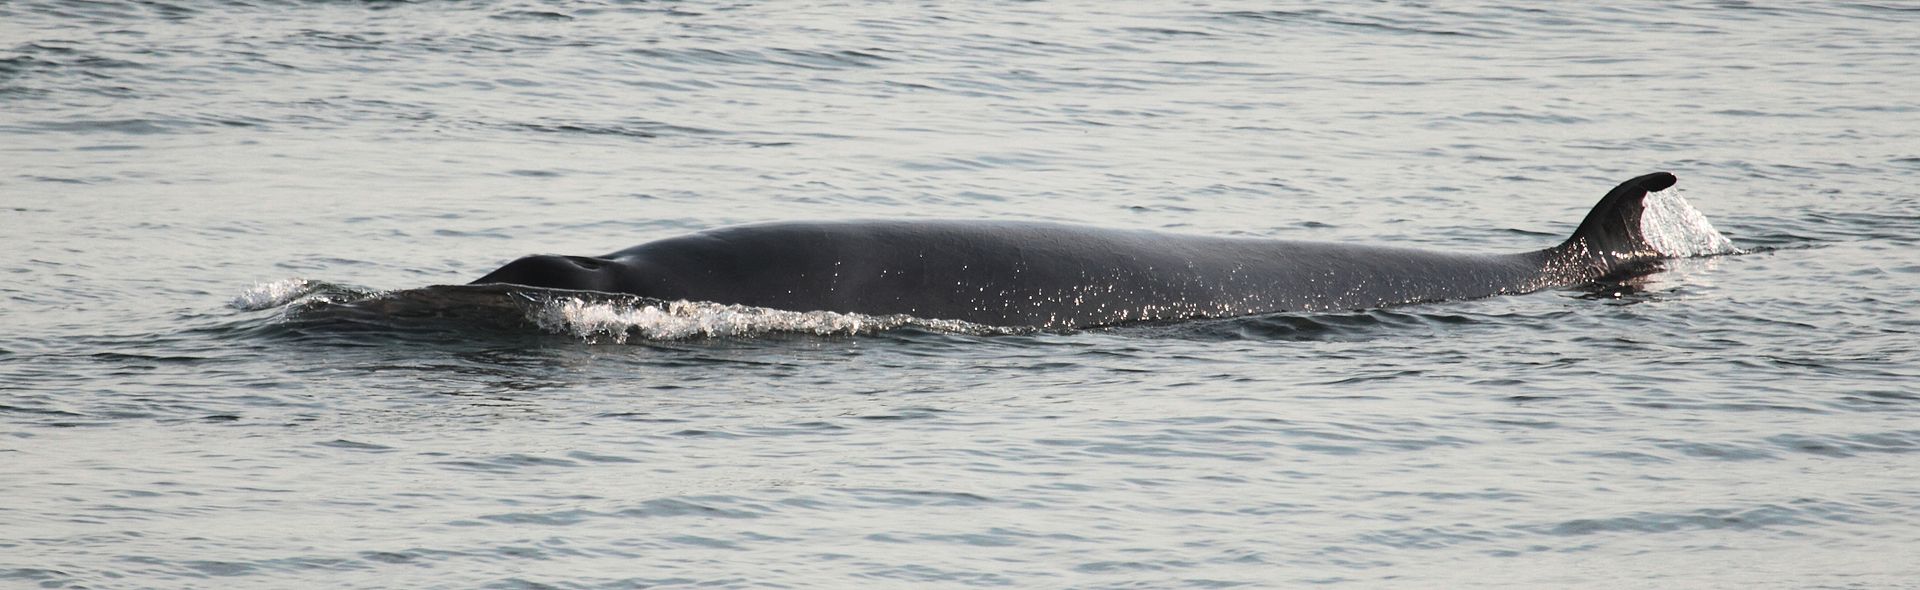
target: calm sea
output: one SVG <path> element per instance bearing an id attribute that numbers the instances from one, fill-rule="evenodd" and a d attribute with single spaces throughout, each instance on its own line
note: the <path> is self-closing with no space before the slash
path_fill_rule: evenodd
<path id="1" fill-rule="evenodd" d="M 428 2 L 11 0 L 0 3 L 0 475 L 0 588 L 1270 588 L 1879 588 L 1920 586 L 1920 197 L 1920 7 L 1910 2 L 1373 3 L 1217 2 Z M 704 228 L 768 220 L 915 217 L 1045 220 L 1174 231 L 1509 253 L 1559 242 L 1613 183 L 1657 169 L 1677 173 L 1680 193 L 1742 252 L 1676 261 L 1640 280 L 1473 301 L 1058 332 L 1004 332 L 909 321 L 697 309 L 678 315 L 594 306 L 479 305 L 337 313 L 343 300 L 475 278 L 522 254 L 599 254 Z"/>

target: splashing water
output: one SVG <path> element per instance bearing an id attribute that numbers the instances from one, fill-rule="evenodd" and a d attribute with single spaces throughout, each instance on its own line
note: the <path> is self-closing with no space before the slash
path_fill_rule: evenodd
<path id="1" fill-rule="evenodd" d="M 1009 330 L 953 320 L 932 320 L 903 315 L 876 316 L 821 311 L 799 312 L 736 305 L 683 301 L 649 303 L 593 300 L 565 297 L 548 300 L 543 306 L 529 312 L 530 318 L 543 330 L 593 341 L 605 338 L 615 343 L 624 343 L 631 337 L 647 340 L 673 340 L 707 337 L 740 337 L 779 333 L 797 333 L 819 335 L 862 335 L 909 327 L 945 333 L 979 334 L 1004 333 Z"/>
<path id="2" fill-rule="evenodd" d="M 1676 258 L 1685 258 L 1735 253 L 1739 251 L 1728 238 L 1718 232 L 1700 211 L 1692 207 L 1675 189 L 1649 193 L 1643 203 L 1644 210 L 1641 219 L 1641 229 L 1646 241 L 1664 256 Z"/>
<path id="3" fill-rule="evenodd" d="M 412 321 L 428 322 L 451 321 L 496 327 L 527 326 L 552 334 L 570 336 L 590 342 L 626 343 L 630 340 L 659 341 L 699 338 L 750 337 L 783 333 L 821 335 L 866 335 L 906 328 L 949 334 L 980 335 L 1026 333 L 1032 330 L 995 327 L 954 320 L 925 319 L 906 315 L 879 316 L 821 311 L 802 312 L 684 300 L 670 302 L 622 294 L 544 289 L 511 285 L 444 285 L 385 292 L 360 290 L 304 279 L 290 279 L 256 285 L 230 300 L 230 306 L 249 311 L 286 307 L 290 313 L 283 320 L 365 326 L 370 318 L 380 319 L 376 324 L 407 330 Z"/>
<path id="4" fill-rule="evenodd" d="M 317 289 L 316 284 L 305 279 L 293 278 L 255 285 L 231 299 L 228 305 L 234 308 L 247 311 L 256 311 L 285 305 Z"/>

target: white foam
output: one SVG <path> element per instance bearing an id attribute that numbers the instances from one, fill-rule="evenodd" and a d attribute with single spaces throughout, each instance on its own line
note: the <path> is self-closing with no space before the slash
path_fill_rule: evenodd
<path id="1" fill-rule="evenodd" d="M 595 301 L 564 297 L 550 300 L 530 314 L 540 329 L 555 333 L 572 335 L 586 340 L 624 343 L 630 338 L 649 340 L 674 340 L 696 338 L 757 336 L 772 333 L 796 333 L 820 335 L 846 335 L 869 334 L 904 327 L 917 327 L 939 332 L 977 334 L 1001 331 L 990 327 L 953 320 L 929 320 L 902 315 L 878 316 L 820 311 L 800 312 L 702 302 L 678 301 L 652 304 L 615 301 Z"/>
<path id="2" fill-rule="evenodd" d="M 267 309 L 284 305 L 313 291 L 318 285 L 305 279 L 294 278 L 259 284 L 246 290 L 229 301 L 230 306 L 238 309 L 250 311 Z"/>
<path id="3" fill-rule="evenodd" d="M 1678 189 L 1648 193 L 1643 203 L 1644 210 L 1641 219 L 1641 229 L 1646 241 L 1664 256 L 1682 258 L 1734 253 L 1738 251 L 1729 239 L 1715 230 L 1705 216 L 1679 195 Z"/>

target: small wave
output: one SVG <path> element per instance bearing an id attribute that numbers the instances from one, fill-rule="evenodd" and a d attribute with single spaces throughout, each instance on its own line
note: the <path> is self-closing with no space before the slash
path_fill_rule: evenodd
<path id="1" fill-rule="evenodd" d="M 1676 258 L 1684 258 L 1739 253 L 1739 249 L 1726 237 L 1717 231 L 1700 211 L 1691 206 L 1675 189 L 1649 193 L 1644 202 L 1644 210 L 1641 220 L 1641 230 L 1647 242 L 1663 255 Z"/>
<path id="2" fill-rule="evenodd" d="M 1229 11 L 1215 14 L 1219 18 L 1266 23 L 1323 25 L 1358 30 L 1413 35 L 1431 35 L 1449 37 L 1486 37 L 1487 35 L 1466 31 L 1442 29 L 1432 22 L 1395 19 L 1376 15 L 1350 17 L 1322 9 L 1294 10 L 1253 10 Z"/>
<path id="3" fill-rule="evenodd" d="M 885 55 L 886 51 L 878 48 L 850 49 L 825 49 L 769 48 L 765 50 L 705 48 L 665 48 L 649 47 L 629 50 L 630 54 L 647 58 L 645 65 L 661 68 L 663 64 L 703 66 L 769 66 L 815 70 L 833 70 L 877 67 L 894 59 Z"/>
<path id="4" fill-rule="evenodd" d="M 94 133 L 114 133 L 130 135 L 153 135 L 183 133 L 203 133 L 207 123 L 175 118 L 126 118 L 122 119 L 78 119 L 59 121 L 32 122 L 6 128 L 6 130 L 27 133 L 87 134 Z"/>
<path id="5" fill-rule="evenodd" d="M 628 119 L 620 121 L 601 123 L 582 121 L 547 121 L 524 123 L 505 123 L 497 126 L 510 130 L 565 135 L 610 137 L 632 139 L 652 139 L 664 137 L 711 137 L 733 135 L 728 131 L 679 125 L 643 119 Z"/>
<path id="6" fill-rule="evenodd" d="M 1404 337 L 1409 334 L 1434 333 L 1491 321 L 1517 320 L 1537 323 L 1538 318 L 1487 315 L 1470 311 L 1463 313 L 1441 312 L 1430 309 L 1373 309 L 1347 312 L 1280 312 L 1206 319 L 1195 319 L 1115 326 L 1105 329 L 1109 332 L 1161 338 L 1175 338 L 1205 341 L 1231 341 L 1360 342 L 1388 336 Z"/>
<path id="7" fill-rule="evenodd" d="M 493 15 L 491 18 L 498 20 L 556 21 L 571 21 L 576 19 L 572 16 L 561 12 L 535 10 L 511 10 Z"/>

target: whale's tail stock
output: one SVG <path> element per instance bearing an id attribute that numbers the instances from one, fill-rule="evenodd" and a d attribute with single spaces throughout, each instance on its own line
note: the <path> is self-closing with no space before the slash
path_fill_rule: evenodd
<path id="1" fill-rule="evenodd" d="M 1581 274 L 1590 279 L 1634 272 L 1648 263 L 1666 256 L 1646 238 L 1642 224 L 1646 198 L 1649 193 L 1665 190 L 1677 183 L 1676 176 L 1667 172 L 1654 172 L 1625 181 L 1608 193 L 1590 212 L 1578 228 L 1566 242 L 1549 250 L 1566 271 Z"/>

